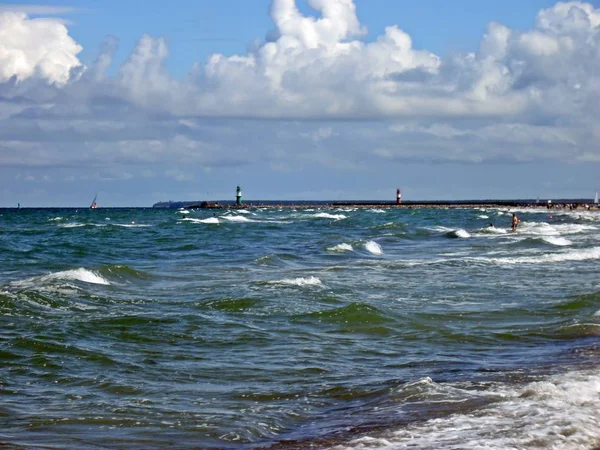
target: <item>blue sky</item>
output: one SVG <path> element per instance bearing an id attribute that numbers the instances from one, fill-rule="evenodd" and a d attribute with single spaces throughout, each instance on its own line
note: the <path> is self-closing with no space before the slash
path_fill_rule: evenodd
<path id="1" fill-rule="evenodd" d="M 398 186 L 406 199 L 425 200 L 592 197 L 600 187 L 600 9 L 597 1 L 560 3 L 538 0 L 524 2 L 353 0 L 223 0 L 219 1 L 22 2 L 0 4 L 0 206 L 85 206 L 98 191 L 100 206 L 147 206 L 163 200 L 220 200 L 233 198 L 236 184 L 242 184 L 245 199 L 392 200 Z"/>

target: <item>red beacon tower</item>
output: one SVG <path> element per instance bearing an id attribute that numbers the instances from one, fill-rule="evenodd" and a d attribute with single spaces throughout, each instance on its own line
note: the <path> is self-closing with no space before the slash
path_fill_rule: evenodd
<path id="1" fill-rule="evenodd" d="M 396 204 L 401 204 L 402 202 L 402 196 L 401 191 L 398 187 L 396 194 Z"/>

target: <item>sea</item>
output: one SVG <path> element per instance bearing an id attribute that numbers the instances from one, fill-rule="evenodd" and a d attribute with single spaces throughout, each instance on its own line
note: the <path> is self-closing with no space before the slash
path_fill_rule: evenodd
<path id="1" fill-rule="evenodd" d="M 197 210 L 157 208 L 0 209 L 0 447 L 8 449 L 596 449 L 600 448 L 600 210 L 532 208 L 425 208 L 285 207 Z M 516 232 L 510 231 L 512 212 L 521 219 Z"/>

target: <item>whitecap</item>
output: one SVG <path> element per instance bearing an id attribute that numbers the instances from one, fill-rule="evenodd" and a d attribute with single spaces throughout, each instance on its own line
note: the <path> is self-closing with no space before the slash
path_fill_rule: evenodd
<path id="1" fill-rule="evenodd" d="M 253 221 L 243 216 L 223 216 L 223 218 L 231 222 L 253 222 Z"/>
<path id="2" fill-rule="evenodd" d="M 371 209 L 370 211 L 373 213 L 385 213 L 386 211 L 382 209 Z"/>
<path id="3" fill-rule="evenodd" d="M 70 270 L 58 272 L 47 275 L 40 278 L 40 281 L 44 282 L 45 281 L 57 279 L 64 280 L 76 280 L 88 283 L 95 284 L 110 285 L 110 282 L 101 276 L 97 273 L 93 271 L 88 270 L 84 268 L 79 268 Z"/>
<path id="4" fill-rule="evenodd" d="M 75 223 L 69 223 L 61 224 L 57 225 L 62 228 L 73 228 L 82 227 L 86 225 L 82 223 L 73 222 Z"/>
<path id="5" fill-rule="evenodd" d="M 70 281 L 74 280 L 93 284 L 110 285 L 110 282 L 96 272 L 82 268 L 68 270 L 52 273 L 46 275 L 34 277 L 9 283 L 9 286 L 20 288 L 34 288 L 38 287 L 42 284 L 58 280 Z"/>
<path id="6" fill-rule="evenodd" d="M 191 218 L 185 218 L 181 220 L 184 221 L 195 223 L 214 224 L 218 224 L 220 223 L 218 218 L 216 217 L 211 217 L 203 219 Z"/>
<path id="7" fill-rule="evenodd" d="M 509 264 L 507 265 L 526 263 L 552 263 L 568 261 L 580 261 L 600 259 L 600 247 L 595 247 L 587 249 L 565 251 L 558 253 L 546 253 L 534 256 L 528 256 L 505 258 L 468 258 L 472 260 L 488 262 L 500 264 Z"/>
<path id="8" fill-rule="evenodd" d="M 479 230 L 485 233 L 498 234 L 507 234 L 508 230 L 509 229 L 494 227 L 495 226 L 489 227 L 489 226 Z"/>
<path id="9" fill-rule="evenodd" d="M 322 213 L 318 213 L 314 215 L 311 217 L 320 218 L 324 218 L 328 219 L 339 220 L 345 219 L 348 217 L 342 214 L 336 214 Z"/>
<path id="10" fill-rule="evenodd" d="M 319 286 L 323 284 L 320 279 L 311 275 L 310 277 L 302 278 L 302 277 L 290 279 L 285 279 L 274 281 L 270 281 L 269 284 L 295 285 L 296 286 Z"/>
<path id="11" fill-rule="evenodd" d="M 487 215 L 478 215 L 477 217 L 481 219 L 487 219 L 490 217 Z"/>
<path id="12" fill-rule="evenodd" d="M 138 228 L 149 227 L 152 225 L 144 224 L 137 224 L 134 222 L 127 224 L 115 224 L 113 225 L 123 227 L 130 228 Z"/>
<path id="13" fill-rule="evenodd" d="M 366 250 L 371 253 L 376 255 L 380 255 L 384 253 L 380 245 L 374 241 L 367 241 L 364 245 Z"/>
<path id="14" fill-rule="evenodd" d="M 346 243 L 342 243 L 337 245 L 336 245 L 333 247 L 327 248 L 327 250 L 335 252 L 354 251 L 352 245 Z"/>
<path id="15" fill-rule="evenodd" d="M 459 230 L 454 231 L 454 235 L 461 238 L 468 238 L 471 236 L 466 230 L 462 229 L 457 229 Z"/>
<path id="16" fill-rule="evenodd" d="M 542 240 L 550 244 L 558 246 L 567 246 L 572 244 L 572 242 L 565 238 L 561 237 L 546 236 L 542 238 Z"/>
<path id="17" fill-rule="evenodd" d="M 191 212 L 188 210 L 184 209 L 180 209 L 178 213 L 179 214 L 188 214 Z"/>

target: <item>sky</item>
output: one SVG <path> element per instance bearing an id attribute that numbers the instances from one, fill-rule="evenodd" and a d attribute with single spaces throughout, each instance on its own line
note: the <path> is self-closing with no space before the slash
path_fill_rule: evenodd
<path id="1" fill-rule="evenodd" d="M 244 200 L 393 200 L 399 187 L 405 200 L 521 199 L 592 198 L 600 188 L 600 1 L 555 2 L 542 0 L 490 2 L 475 0 L 276 0 L 80 1 L 0 3 L 0 207 L 87 207 L 97 193 L 99 207 L 148 206 L 160 201 L 234 200 L 236 186 L 241 185 Z"/>

